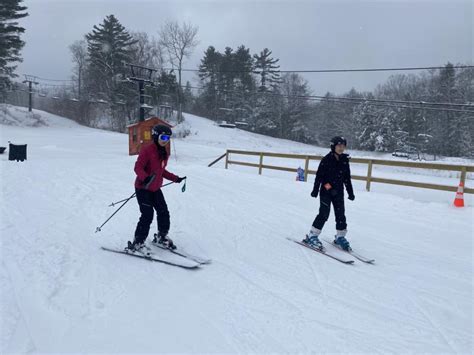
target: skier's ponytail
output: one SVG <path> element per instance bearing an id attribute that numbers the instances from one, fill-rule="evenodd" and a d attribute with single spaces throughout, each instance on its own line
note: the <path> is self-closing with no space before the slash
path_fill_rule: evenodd
<path id="1" fill-rule="evenodd" d="M 159 155 L 162 160 L 167 160 L 168 158 L 168 153 L 166 149 L 167 148 L 162 146 L 158 144 L 157 144 Z"/>

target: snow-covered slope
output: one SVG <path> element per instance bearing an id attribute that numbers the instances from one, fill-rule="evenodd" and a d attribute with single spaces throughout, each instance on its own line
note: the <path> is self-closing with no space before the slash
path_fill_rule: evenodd
<path id="1" fill-rule="evenodd" d="M 114 210 L 107 205 L 133 194 L 133 167 L 136 157 L 128 157 L 127 135 L 82 127 L 69 120 L 37 111 L 45 124 L 39 127 L 1 125 L 0 146 L 9 141 L 28 144 L 28 160 L 22 163 L 10 162 L 1 154 L 1 253 L 0 352 L 68 353 L 301 353 L 318 352 L 472 353 L 473 208 L 452 208 L 453 193 L 378 185 L 368 194 L 361 183 L 355 182 L 356 201 L 346 203 L 350 239 L 355 250 L 377 259 L 375 266 L 357 262 L 351 266 L 344 265 L 287 241 L 286 237 L 301 238 L 307 232 L 318 209 L 318 202 L 308 196 L 312 185 L 295 182 L 292 174 L 266 172 L 260 177 L 254 169 L 235 167 L 225 170 L 221 162 L 211 169 L 205 166 L 228 148 L 320 154 L 327 150 L 239 131 L 216 127 L 209 120 L 187 115 L 192 134 L 184 140 L 176 140 L 169 171 L 188 176 L 187 191 L 183 194 L 177 184 L 163 188 L 171 214 L 172 235 L 177 243 L 189 252 L 212 258 L 214 262 L 197 271 L 189 271 L 102 251 L 100 245 L 123 246 L 132 236 L 139 214 L 135 199 L 131 201 L 98 233 L 93 232 Z M 335 233 L 332 214 L 323 233 L 328 239 Z"/>

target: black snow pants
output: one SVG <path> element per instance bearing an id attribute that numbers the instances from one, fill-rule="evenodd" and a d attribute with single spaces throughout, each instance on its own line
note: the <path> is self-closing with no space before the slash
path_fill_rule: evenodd
<path id="1" fill-rule="evenodd" d="M 168 233 L 170 226 L 170 217 L 167 205 L 162 192 L 160 188 L 155 193 L 144 189 L 136 189 L 136 195 L 141 214 L 140 218 L 135 231 L 135 242 L 139 243 L 143 243 L 148 236 L 151 223 L 152 223 L 155 209 L 157 213 L 158 230 L 160 235 L 165 235 Z"/>
<path id="2" fill-rule="evenodd" d="M 313 227 L 322 230 L 323 227 L 329 216 L 330 212 L 330 206 L 332 202 L 335 214 L 336 230 L 345 230 L 347 227 L 345 214 L 344 197 L 344 193 L 342 188 L 338 190 L 330 191 L 332 190 L 327 191 L 323 187 L 320 192 L 320 206 L 319 213 L 316 217 L 313 223 Z"/>

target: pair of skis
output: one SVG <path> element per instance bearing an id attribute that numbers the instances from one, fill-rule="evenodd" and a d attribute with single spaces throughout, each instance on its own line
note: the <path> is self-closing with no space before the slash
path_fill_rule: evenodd
<path id="1" fill-rule="evenodd" d="M 189 254 L 184 251 L 180 249 L 171 249 L 157 243 L 153 242 L 150 244 L 157 248 L 164 250 L 163 255 L 160 256 L 154 253 L 153 252 L 147 255 L 140 253 L 134 252 L 128 249 L 110 248 L 102 246 L 101 248 L 106 251 L 128 255 L 137 257 L 145 259 L 151 261 L 162 263 L 168 265 L 182 268 L 187 269 L 196 269 L 203 265 L 212 263 L 210 259 L 204 259 L 200 257 Z M 177 255 L 181 260 L 177 261 L 173 261 L 166 258 L 164 254 L 168 252 Z"/>
<path id="2" fill-rule="evenodd" d="M 354 264 L 354 260 L 346 259 L 332 254 L 327 252 L 326 248 L 320 249 L 307 244 L 299 240 L 291 238 L 287 238 L 287 239 L 321 254 L 329 257 L 342 263 L 347 264 Z M 341 247 L 328 240 L 321 239 L 326 243 L 344 252 L 349 254 L 360 261 L 366 263 L 373 264 L 376 260 L 367 258 L 353 251 L 352 249 L 347 251 L 342 249 Z"/>
<path id="3" fill-rule="evenodd" d="M 151 245 L 165 251 L 179 256 L 183 260 L 175 261 L 166 260 L 166 258 L 158 256 L 154 253 L 147 255 L 139 253 L 136 253 L 127 249 L 120 249 L 110 248 L 102 246 L 101 248 L 106 251 L 112 252 L 143 258 L 148 260 L 182 268 L 187 269 L 196 269 L 203 265 L 212 263 L 210 259 L 206 259 L 186 253 L 186 252 L 180 249 L 172 249 L 164 246 L 156 242 L 152 242 Z M 326 248 L 320 249 L 307 244 L 299 240 L 291 238 L 287 238 L 287 239 L 307 248 L 345 264 L 354 264 L 354 260 L 342 258 L 327 252 Z M 348 251 L 344 250 L 332 242 L 325 239 L 321 239 L 326 243 L 344 252 L 349 254 L 360 261 L 369 264 L 373 264 L 376 260 L 367 258 L 352 250 L 352 249 Z"/>

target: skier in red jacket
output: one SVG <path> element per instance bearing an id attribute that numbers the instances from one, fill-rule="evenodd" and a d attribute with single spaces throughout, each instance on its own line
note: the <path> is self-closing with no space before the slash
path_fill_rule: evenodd
<path id="1" fill-rule="evenodd" d="M 174 244 L 168 236 L 168 232 L 170 228 L 170 217 L 167 205 L 161 189 L 164 179 L 179 183 L 183 181 L 186 177 L 179 177 L 166 170 L 167 163 L 169 158 L 167 153 L 166 146 L 170 141 L 172 133 L 171 129 L 164 125 L 155 125 L 152 130 L 153 144 L 145 146 L 141 149 L 135 165 L 134 170 L 137 176 L 135 182 L 136 195 L 141 214 L 139 221 L 135 230 L 134 241 L 128 243 L 128 249 L 145 254 L 149 254 L 149 248 L 145 245 L 145 241 L 148 237 L 150 226 L 153 220 L 154 210 L 157 212 L 158 232 L 158 238 L 155 242 L 169 248 L 175 248 Z"/>

